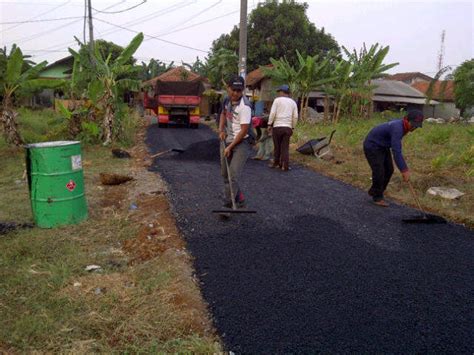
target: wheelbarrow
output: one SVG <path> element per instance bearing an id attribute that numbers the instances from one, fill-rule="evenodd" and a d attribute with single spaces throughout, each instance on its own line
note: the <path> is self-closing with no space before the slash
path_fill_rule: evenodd
<path id="1" fill-rule="evenodd" d="M 333 130 L 329 136 L 330 137 L 323 137 L 311 140 L 307 142 L 298 148 L 296 150 L 300 153 L 306 155 L 313 155 L 317 157 L 317 158 L 321 158 L 330 152 L 330 144 L 332 140 L 334 134 L 337 130 Z"/>

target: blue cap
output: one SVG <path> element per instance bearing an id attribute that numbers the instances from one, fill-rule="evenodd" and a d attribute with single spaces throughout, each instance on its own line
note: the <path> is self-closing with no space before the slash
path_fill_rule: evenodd
<path id="1" fill-rule="evenodd" d="M 290 89 L 288 85 L 284 84 L 282 85 L 276 90 L 277 92 L 281 91 L 287 93 L 291 92 L 290 91 Z"/>

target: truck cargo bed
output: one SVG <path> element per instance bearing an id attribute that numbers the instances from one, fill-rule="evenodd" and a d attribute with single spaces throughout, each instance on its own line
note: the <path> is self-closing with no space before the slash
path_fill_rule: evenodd
<path id="1" fill-rule="evenodd" d="M 159 105 L 168 106 L 198 106 L 200 103 L 200 97 L 198 96 L 194 96 L 174 95 L 159 95 L 158 97 L 158 101 Z"/>

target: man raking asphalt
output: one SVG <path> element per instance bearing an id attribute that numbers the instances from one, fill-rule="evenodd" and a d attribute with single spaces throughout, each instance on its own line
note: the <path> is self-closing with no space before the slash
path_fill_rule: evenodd
<path id="1" fill-rule="evenodd" d="M 224 180 L 224 195 L 223 193 L 224 204 L 223 209 L 212 211 L 218 213 L 247 213 L 256 213 L 243 209 L 246 205 L 245 197 L 238 183 L 244 167 L 251 151 L 249 128 L 251 123 L 251 110 L 250 103 L 243 93 L 245 87 L 245 83 L 243 78 L 239 76 L 233 76 L 227 83 L 227 90 L 230 96 L 224 101 L 219 123 L 219 136 L 221 143 L 220 155 L 221 161 L 221 174 Z"/>

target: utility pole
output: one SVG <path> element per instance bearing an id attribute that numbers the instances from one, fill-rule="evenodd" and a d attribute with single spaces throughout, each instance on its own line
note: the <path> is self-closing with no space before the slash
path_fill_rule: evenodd
<path id="1" fill-rule="evenodd" d="M 92 15 L 92 11 L 91 0 L 88 0 L 88 14 L 89 34 L 89 47 L 91 62 L 93 66 L 95 63 L 93 59 L 94 49 L 94 43 L 93 30 Z"/>
<path id="2" fill-rule="evenodd" d="M 241 0 L 240 23 L 239 46 L 239 75 L 245 79 L 246 75 L 246 70 L 247 48 L 247 0 Z"/>

